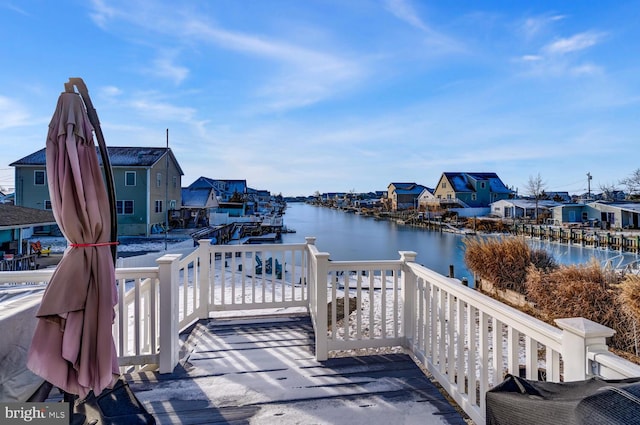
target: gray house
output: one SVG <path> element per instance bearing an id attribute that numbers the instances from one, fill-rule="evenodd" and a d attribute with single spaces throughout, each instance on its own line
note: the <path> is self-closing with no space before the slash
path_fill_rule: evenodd
<path id="1" fill-rule="evenodd" d="M 123 235 L 148 235 L 161 230 L 166 218 L 167 209 L 179 209 L 181 205 L 181 178 L 184 174 L 171 149 L 143 147 L 107 147 L 113 170 L 116 198 L 116 205 L 118 220 L 118 234 Z M 46 150 L 44 148 L 10 164 L 15 168 L 15 205 L 44 210 L 51 210 L 51 205 L 46 174 Z"/>
<path id="2" fill-rule="evenodd" d="M 531 218 L 536 217 L 536 201 L 529 199 L 505 199 L 490 204 L 491 210 L 491 215 L 502 218 L 508 218 L 512 219 L 519 218 Z M 545 213 L 549 211 L 552 208 L 562 204 L 559 202 L 548 200 L 539 200 L 537 203 L 537 217 Z"/>
<path id="3" fill-rule="evenodd" d="M 578 224 L 587 223 L 599 226 L 605 229 L 640 229 L 640 203 L 625 202 L 609 203 L 598 201 L 587 204 L 566 204 L 552 208 L 554 222 L 558 224 Z"/>

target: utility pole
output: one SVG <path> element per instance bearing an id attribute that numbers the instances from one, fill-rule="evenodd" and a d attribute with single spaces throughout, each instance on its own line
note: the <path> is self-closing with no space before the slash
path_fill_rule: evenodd
<path id="1" fill-rule="evenodd" d="M 587 174 L 588 180 L 588 200 L 591 200 L 591 192 L 590 183 L 592 179 L 592 176 L 589 171 Z"/>
<path id="2" fill-rule="evenodd" d="M 169 167 L 169 130 L 167 127 L 166 132 L 166 150 L 165 159 L 166 157 L 165 166 L 165 217 L 164 248 L 165 252 L 167 249 L 167 242 L 169 221 L 168 213 L 169 215 L 168 194 Z"/>

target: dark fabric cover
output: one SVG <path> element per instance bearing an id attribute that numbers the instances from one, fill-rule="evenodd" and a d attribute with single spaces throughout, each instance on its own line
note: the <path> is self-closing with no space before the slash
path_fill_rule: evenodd
<path id="1" fill-rule="evenodd" d="M 504 381 L 486 393 L 486 425 L 493 425 L 615 425 L 640 425 L 640 377 L 622 380 L 606 380 L 595 378 L 583 381 L 563 383 L 556 383 L 528 380 L 508 374 Z"/>
<path id="2" fill-rule="evenodd" d="M 126 382 L 121 379 L 116 382 L 112 389 L 106 389 L 97 397 L 91 392 L 88 397 L 84 400 L 76 402 L 71 422 L 71 425 L 155 425 L 156 422 L 154 417 L 146 411 Z"/>

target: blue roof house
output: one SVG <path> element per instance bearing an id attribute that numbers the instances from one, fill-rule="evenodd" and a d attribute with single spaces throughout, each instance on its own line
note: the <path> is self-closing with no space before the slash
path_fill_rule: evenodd
<path id="1" fill-rule="evenodd" d="M 491 203 L 504 199 L 508 199 L 515 193 L 506 187 L 496 173 L 490 172 L 445 172 L 442 175 L 435 189 L 434 195 L 443 207 L 458 207 L 481 208 L 488 208 Z"/>
<path id="2" fill-rule="evenodd" d="M 406 182 L 402 183 L 396 182 L 388 184 L 387 194 L 387 198 L 390 203 L 390 207 L 392 211 L 397 211 L 411 209 L 411 208 L 418 209 L 418 201 L 420 196 L 426 188 L 425 186 L 412 182 L 408 183 Z"/>

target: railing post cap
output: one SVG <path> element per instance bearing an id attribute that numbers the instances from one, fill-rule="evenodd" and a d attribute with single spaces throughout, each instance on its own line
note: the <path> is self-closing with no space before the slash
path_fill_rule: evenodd
<path id="1" fill-rule="evenodd" d="M 305 237 L 305 239 L 306 243 L 311 245 L 315 245 L 316 239 L 316 237 Z"/>
<path id="2" fill-rule="evenodd" d="M 557 326 L 564 330 L 584 338 L 603 337 L 607 338 L 613 336 L 616 331 L 610 328 L 585 318 L 579 317 L 573 318 L 563 318 L 554 320 Z"/>
<path id="3" fill-rule="evenodd" d="M 417 253 L 413 251 L 399 251 L 400 256 L 402 261 L 415 262 L 417 255 Z"/>
<path id="4" fill-rule="evenodd" d="M 180 259 L 182 256 L 182 254 L 166 254 L 161 257 L 155 260 L 159 264 L 168 264 Z"/>
<path id="5" fill-rule="evenodd" d="M 211 239 L 198 239 L 197 242 L 200 246 L 206 245 L 210 245 Z"/>

